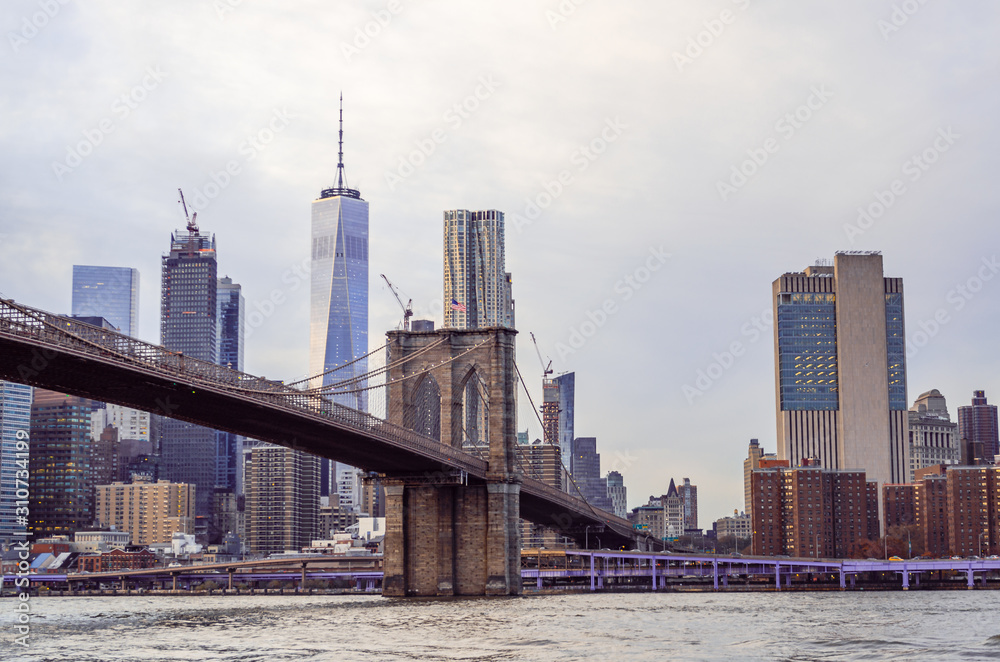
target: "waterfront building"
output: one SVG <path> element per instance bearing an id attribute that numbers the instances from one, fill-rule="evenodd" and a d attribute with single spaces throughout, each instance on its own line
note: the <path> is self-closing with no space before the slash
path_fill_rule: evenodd
<path id="1" fill-rule="evenodd" d="M 456 209 L 444 212 L 444 327 L 459 329 L 498 327 L 514 328 L 514 305 L 511 289 L 511 275 L 505 271 L 505 236 L 504 213 L 496 210 L 475 211 Z"/>
<path id="2" fill-rule="evenodd" d="M 916 470 L 937 464 L 956 465 L 961 463 L 961 449 L 957 432 L 957 423 L 951 422 L 944 397 L 936 388 L 920 395 L 908 412 L 909 442 L 910 482 L 914 481 Z"/>
<path id="3" fill-rule="evenodd" d="M 161 345 L 185 356 L 215 363 L 218 357 L 218 285 L 216 244 L 214 236 L 201 232 L 193 218 L 184 229 L 171 234 L 170 252 L 162 257 L 161 286 Z M 196 516 L 210 516 L 210 498 L 217 479 L 217 434 L 215 430 L 179 420 L 163 419 L 160 444 L 161 461 L 160 474 L 168 480 L 196 485 Z"/>
<path id="4" fill-rule="evenodd" d="M 30 443 L 25 447 L 18 449 L 19 441 L 24 447 L 30 437 L 33 387 L 0 380 L 0 546 L 7 545 L 16 540 L 24 540 L 23 536 L 14 534 L 23 534 L 27 528 L 25 524 L 17 522 L 16 474 L 29 466 Z"/>
<path id="5" fill-rule="evenodd" d="M 752 475 L 752 495 L 754 507 L 752 548 L 755 555 L 785 555 L 802 557 L 848 557 L 853 545 L 877 535 L 879 529 L 877 485 L 872 481 L 867 481 L 864 471 L 832 470 L 809 464 L 792 468 L 757 469 Z"/>
<path id="6" fill-rule="evenodd" d="M 137 269 L 117 267 L 73 265 L 73 272 L 71 314 L 75 317 L 102 317 L 108 320 L 113 328 L 129 336 L 134 336 L 138 333 L 139 273 Z"/>
<path id="7" fill-rule="evenodd" d="M 30 466 L 29 529 L 35 539 L 59 535 L 68 536 L 79 530 L 90 527 L 94 517 L 93 488 L 90 471 L 91 453 L 91 400 L 35 388 L 33 402 L 31 406 Z"/>
<path id="8" fill-rule="evenodd" d="M 883 494 L 885 531 L 888 532 L 890 528 L 900 526 L 911 526 L 917 524 L 916 505 L 916 483 L 906 484 L 886 484 L 882 486 Z"/>
<path id="9" fill-rule="evenodd" d="M 748 457 L 743 461 L 744 475 L 744 511 L 752 522 L 752 514 L 753 502 L 751 488 L 751 480 L 753 471 L 762 468 L 788 467 L 790 463 L 786 460 L 778 460 L 776 453 L 765 453 L 757 438 L 751 439 L 748 448 Z"/>
<path id="10" fill-rule="evenodd" d="M 619 517 L 626 518 L 628 513 L 627 504 L 627 493 L 622 474 L 616 471 L 609 471 L 605 479 L 606 480 L 608 497 L 611 503 L 611 511 Z"/>
<path id="11" fill-rule="evenodd" d="M 877 484 L 905 482 L 909 478 L 905 350 L 902 278 L 884 278 L 881 253 L 853 251 L 836 253 L 833 263 L 807 267 L 803 272 L 782 274 L 773 284 L 778 457 L 789 461 L 794 468 L 807 458 L 816 458 L 821 466 L 834 470 L 861 469 Z"/>
<path id="12" fill-rule="evenodd" d="M 987 404 L 987 399 L 983 390 L 974 391 L 971 405 L 962 406 L 958 408 L 958 431 L 959 439 L 965 441 L 974 448 L 981 448 L 981 454 L 972 453 L 973 457 L 967 457 L 963 463 L 972 463 L 968 460 L 979 459 L 986 463 L 994 463 L 996 457 L 1000 452 L 998 445 L 998 417 L 996 405 Z"/>
<path id="13" fill-rule="evenodd" d="M 749 540 L 752 536 L 752 522 L 750 516 L 744 512 L 734 511 L 733 515 L 729 517 L 724 517 L 715 521 L 716 539 L 721 540 L 728 537 L 736 541 L 745 540 Z M 723 552 L 728 551 L 720 547 L 718 551 Z M 735 549 L 731 551 L 739 551 L 741 550 Z"/>
<path id="14" fill-rule="evenodd" d="M 551 487 L 562 489 L 562 467 L 558 446 L 539 439 L 527 444 L 527 435 L 519 435 L 518 453 L 524 466 L 525 473 Z M 562 539 L 553 529 L 522 519 L 522 548 L 543 548 L 551 549 L 561 546 Z"/>
<path id="15" fill-rule="evenodd" d="M 947 478 L 945 477 L 946 465 L 933 466 L 916 470 L 914 497 L 914 509 L 916 521 L 923 540 L 924 553 L 936 556 L 950 555 Z"/>
<path id="16" fill-rule="evenodd" d="M 249 473 L 246 486 L 246 522 L 247 544 L 250 551 L 259 554 L 272 554 L 306 547 L 319 534 L 319 494 L 320 466 L 319 458 L 302 452 L 271 444 L 264 444 L 252 448 Z"/>
<path id="17" fill-rule="evenodd" d="M 171 542 L 174 533 L 190 534 L 194 532 L 195 516 L 196 486 L 192 484 L 171 482 L 166 480 L 153 482 L 144 477 L 136 476 L 131 484 L 116 482 L 96 487 L 97 504 L 96 517 L 99 526 L 129 532 L 134 545 L 146 545 Z"/>

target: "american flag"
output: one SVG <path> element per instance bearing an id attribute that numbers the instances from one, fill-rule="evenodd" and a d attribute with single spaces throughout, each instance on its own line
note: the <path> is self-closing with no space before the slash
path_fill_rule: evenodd
<path id="1" fill-rule="evenodd" d="M 451 304 L 451 309 L 456 310 L 461 312 L 465 312 L 468 310 L 464 304 L 460 303 L 455 299 L 452 299 Z"/>

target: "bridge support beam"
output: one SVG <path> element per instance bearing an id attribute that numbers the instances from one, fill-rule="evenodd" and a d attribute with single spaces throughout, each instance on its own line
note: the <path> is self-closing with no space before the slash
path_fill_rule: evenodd
<path id="1" fill-rule="evenodd" d="M 400 479 L 387 478 L 384 483 L 386 501 L 385 576 L 383 584 L 383 596 L 516 595 L 521 593 L 520 560 L 519 483 L 492 482 L 482 485 L 432 485 Z"/>

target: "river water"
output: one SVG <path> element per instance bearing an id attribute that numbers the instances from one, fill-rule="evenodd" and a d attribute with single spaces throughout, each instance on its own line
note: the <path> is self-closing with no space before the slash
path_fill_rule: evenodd
<path id="1" fill-rule="evenodd" d="M 1000 591 L 916 591 L 894 592 L 579 594 L 489 599 L 404 600 L 367 596 L 152 596 L 32 598 L 29 648 L 13 644 L 16 600 L 0 599 L 0 658 L 3 662 L 228 661 L 244 662 L 378 660 L 506 661 L 595 660 L 953 660 L 1000 659 Z"/>

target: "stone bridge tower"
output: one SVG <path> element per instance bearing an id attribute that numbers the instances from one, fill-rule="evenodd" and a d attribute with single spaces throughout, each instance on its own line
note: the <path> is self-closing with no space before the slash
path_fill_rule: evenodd
<path id="1" fill-rule="evenodd" d="M 383 596 L 513 595 L 521 593 L 519 501 L 521 476 L 516 464 L 515 331 L 506 327 L 464 330 L 446 329 L 429 332 L 389 331 L 388 337 L 389 358 L 387 420 L 439 439 L 443 443 L 477 455 L 488 462 L 487 480 L 466 476 L 447 466 L 434 473 L 388 475 L 384 478 L 387 528 L 385 538 Z"/>

